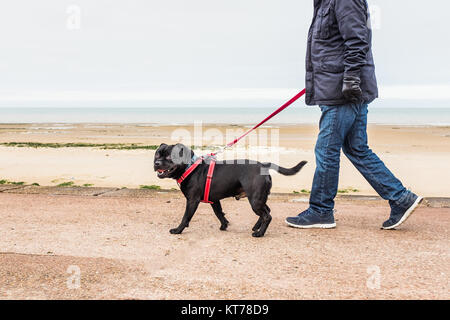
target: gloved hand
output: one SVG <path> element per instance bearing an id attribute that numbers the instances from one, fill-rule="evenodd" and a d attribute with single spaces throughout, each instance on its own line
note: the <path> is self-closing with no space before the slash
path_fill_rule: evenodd
<path id="1" fill-rule="evenodd" d="M 362 91 L 360 87 L 360 78 L 355 76 L 346 76 L 344 77 L 342 93 L 343 93 L 345 99 L 352 103 L 361 103 L 362 101 Z"/>

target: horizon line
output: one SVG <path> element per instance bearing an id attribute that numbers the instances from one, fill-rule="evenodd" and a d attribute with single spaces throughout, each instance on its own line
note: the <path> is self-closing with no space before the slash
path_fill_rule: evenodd
<path id="1" fill-rule="evenodd" d="M 0 92 L 0 108 L 9 103 L 28 103 L 33 104 L 37 103 L 54 102 L 67 103 L 76 102 L 85 104 L 99 102 L 109 103 L 114 102 L 162 102 L 166 103 L 193 102 L 212 102 L 241 101 L 245 102 L 254 101 L 281 101 L 289 99 L 301 90 L 292 88 L 237 88 L 201 89 L 196 88 L 192 89 L 168 90 L 148 90 L 130 91 L 72 90 L 44 91 L 40 90 L 13 92 Z M 379 86 L 379 100 L 432 101 L 450 102 L 450 84 L 439 84 L 435 85 L 409 85 Z M 304 101 L 303 97 L 299 100 Z"/>

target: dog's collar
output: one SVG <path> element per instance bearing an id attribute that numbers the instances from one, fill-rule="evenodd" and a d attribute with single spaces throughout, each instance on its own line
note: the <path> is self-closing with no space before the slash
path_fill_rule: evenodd
<path id="1" fill-rule="evenodd" d="M 188 165 L 186 169 L 186 170 L 190 168 L 196 161 L 198 158 L 199 157 L 194 154 L 192 158 L 191 157 L 191 161 Z"/>

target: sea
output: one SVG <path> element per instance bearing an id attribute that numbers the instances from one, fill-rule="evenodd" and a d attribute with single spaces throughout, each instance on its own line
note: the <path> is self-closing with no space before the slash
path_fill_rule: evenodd
<path id="1" fill-rule="evenodd" d="M 168 125 L 187 125 L 199 122 L 206 124 L 256 124 L 273 112 L 273 108 L 243 107 L 223 107 L 219 108 L 195 107 L 154 107 L 148 108 L 142 107 L 136 108 L 116 107 L 112 108 L 98 107 L 63 108 L 51 107 L 14 108 L 2 107 L 0 111 L 0 123 L 116 123 Z M 368 123 L 374 124 L 422 126 L 450 126 L 450 108 L 401 108 L 369 107 Z M 277 125 L 317 124 L 321 114 L 319 107 L 304 107 L 292 106 L 272 118 L 268 124 Z"/>

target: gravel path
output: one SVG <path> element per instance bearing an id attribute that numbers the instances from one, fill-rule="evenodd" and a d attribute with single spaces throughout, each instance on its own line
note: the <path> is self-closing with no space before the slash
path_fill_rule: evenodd
<path id="1" fill-rule="evenodd" d="M 251 228 L 256 219 L 245 199 L 223 201 L 223 207 L 231 223 L 227 232 L 219 231 L 219 223 L 208 205 L 202 204 L 188 229 L 181 235 L 170 235 L 168 230 L 179 223 L 184 207 L 184 199 L 180 193 L 136 192 L 120 191 L 86 193 L 67 195 L 46 190 L 45 194 L 5 189 L 0 191 L 0 299 L 7 299 L 201 299 L 322 299 L 326 298 L 399 299 L 450 299 L 450 208 L 432 208 L 422 205 L 399 230 L 389 231 L 380 230 L 380 225 L 387 218 L 389 207 L 382 201 L 338 200 L 337 205 L 337 228 L 333 230 L 298 230 L 287 227 L 283 221 L 286 215 L 293 215 L 308 206 L 304 198 L 295 201 L 292 196 L 274 196 L 268 203 L 272 210 L 273 220 L 264 238 L 256 239 L 251 237 Z"/>

